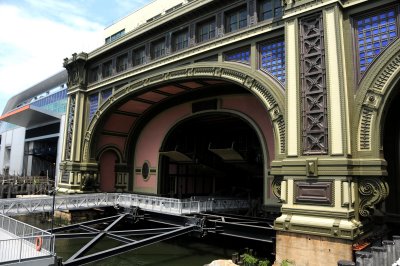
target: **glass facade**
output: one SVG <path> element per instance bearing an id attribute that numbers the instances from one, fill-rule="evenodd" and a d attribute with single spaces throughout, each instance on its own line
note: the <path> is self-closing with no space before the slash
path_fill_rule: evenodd
<path id="1" fill-rule="evenodd" d="M 368 16 L 356 19 L 356 39 L 358 51 L 359 74 L 362 76 L 373 61 L 386 47 L 398 37 L 396 13 L 394 9 L 387 10 L 375 13 Z"/>
<path id="2" fill-rule="evenodd" d="M 261 70 L 270 74 L 273 76 L 283 84 L 285 83 L 285 44 L 283 40 L 277 40 L 275 41 L 261 44 L 259 48 L 260 56 L 260 68 Z"/>
<path id="3" fill-rule="evenodd" d="M 63 90 L 57 92 L 49 95 L 39 99 L 31 102 L 31 105 L 34 106 L 39 107 L 45 110 L 60 114 L 64 114 L 66 112 L 67 104 L 67 89 L 63 89 Z"/>

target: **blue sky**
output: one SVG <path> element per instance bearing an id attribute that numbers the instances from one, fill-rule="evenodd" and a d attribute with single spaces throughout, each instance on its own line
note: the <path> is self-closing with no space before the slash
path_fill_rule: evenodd
<path id="1" fill-rule="evenodd" d="M 102 45 L 104 41 L 103 30 L 114 22 L 150 2 L 152 0 L 0 0 L 0 115 L 8 99 L 14 95 L 34 85 L 52 75 L 62 70 L 63 58 L 68 57 L 75 52 L 88 52 Z"/>

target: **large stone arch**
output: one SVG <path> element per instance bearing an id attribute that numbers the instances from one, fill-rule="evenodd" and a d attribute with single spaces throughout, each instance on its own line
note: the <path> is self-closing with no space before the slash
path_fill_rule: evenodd
<path id="1" fill-rule="evenodd" d="M 155 86 L 161 86 L 176 81 L 189 80 L 196 78 L 202 78 L 226 81 L 239 85 L 249 91 L 259 99 L 265 107 L 272 121 L 274 134 L 276 159 L 284 157 L 285 151 L 285 132 L 286 134 L 285 123 L 284 92 L 282 86 L 271 78 L 260 72 L 254 71 L 248 67 L 237 64 L 227 63 L 214 63 L 208 62 L 206 63 L 196 63 L 189 66 L 184 66 L 153 74 L 141 79 L 133 81 L 117 91 L 106 100 L 99 108 L 90 122 L 87 129 L 84 137 L 83 150 L 83 162 L 88 162 L 94 159 L 95 154 L 92 150 L 94 143 L 94 133 L 101 123 L 101 119 L 108 110 L 118 103 L 123 102 L 126 97 Z"/>
<path id="2" fill-rule="evenodd" d="M 362 153 L 364 157 L 377 158 L 381 158 L 382 140 L 382 129 L 385 118 L 385 113 L 389 105 L 391 96 L 394 92 L 393 88 L 400 78 L 400 38 L 390 45 L 377 59 L 377 60 L 370 68 L 361 82 L 355 98 L 354 116 L 356 137 L 355 149 L 358 153 Z"/>

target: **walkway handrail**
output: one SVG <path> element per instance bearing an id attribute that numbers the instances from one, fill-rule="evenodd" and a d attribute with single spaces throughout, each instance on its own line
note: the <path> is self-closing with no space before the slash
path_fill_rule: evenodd
<path id="1" fill-rule="evenodd" d="M 22 222 L 7 216 L 0 214 L 0 229 L 4 234 L 8 235 L 8 239 L 0 240 L 0 262 L 18 261 L 29 258 L 37 257 L 54 256 L 55 254 L 55 240 L 54 236 L 46 231 Z"/>
<path id="2" fill-rule="evenodd" d="M 63 211 L 64 210 L 72 210 L 120 206 L 126 208 L 133 206 L 141 208 L 145 210 L 175 214 L 181 215 L 211 211 L 220 211 L 230 209 L 245 209 L 249 207 L 249 201 L 244 199 L 239 199 L 219 197 L 199 197 L 188 199 L 178 199 L 155 196 L 123 193 L 89 193 L 91 194 L 57 195 L 54 199 L 54 204 L 55 210 Z M 53 207 L 53 197 L 47 196 L 42 197 L 7 199 L 0 200 L 0 214 L 9 215 L 9 216 L 30 213 L 51 212 Z"/>

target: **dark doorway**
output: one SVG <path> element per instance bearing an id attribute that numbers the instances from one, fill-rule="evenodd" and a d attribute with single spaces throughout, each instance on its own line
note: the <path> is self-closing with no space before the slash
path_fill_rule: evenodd
<path id="1" fill-rule="evenodd" d="M 185 198 L 193 196 L 215 196 L 251 198 L 262 198 L 263 190 L 263 165 L 264 160 L 258 135 L 249 123 L 240 117 L 226 113 L 207 113 L 183 121 L 170 131 L 164 142 L 161 152 L 161 178 L 160 191 L 162 195 L 179 198 Z"/>
<path id="2" fill-rule="evenodd" d="M 400 124 L 399 120 L 400 112 L 400 93 L 394 96 L 387 113 L 384 127 L 383 142 L 384 156 L 387 162 L 387 167 L 388 175 L 387 180 L 389 187 L 389 195 L 386 201 L 386 212 L 396 214 L 400 216 L 400 147 Z M 394 90 L 398 92 L 400 90 L 400 86 L 398 83 L 396 89 Z"/>

